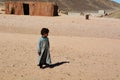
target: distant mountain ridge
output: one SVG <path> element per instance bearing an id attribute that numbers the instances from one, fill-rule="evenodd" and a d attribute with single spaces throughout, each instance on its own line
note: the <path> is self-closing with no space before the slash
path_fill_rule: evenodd
<path id="1" fill-rule="evenodd" d="M 15 1 L 42 1 L 51 2 L 55 2 L 59 7 L 59 9 L 73 11 L 93 11 L 101 9 L 107 10 L 120 9 L 120 4 L 117 3 L 110 0 L 12 0 Z M 0 1 L 4 1 L 5 0 L 0 0 Z"/>

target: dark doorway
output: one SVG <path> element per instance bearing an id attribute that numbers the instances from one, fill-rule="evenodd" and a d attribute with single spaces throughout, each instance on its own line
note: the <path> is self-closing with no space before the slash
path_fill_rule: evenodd
<path id="1" fill-rule="evenodd" d="M 29 4 L 23 4 L 24 15 L 29 15 Z"/>
<path id="2" fill-rule="evenodd" d="M 54 5 L 54 16 L 58 16 L 58 6 L 56 5 Z"/>
<path id="3" fill-rule="evenodd" d="M 13 7 L 11 10 L 11 14 L 15 14 L 15 9 Z"/>

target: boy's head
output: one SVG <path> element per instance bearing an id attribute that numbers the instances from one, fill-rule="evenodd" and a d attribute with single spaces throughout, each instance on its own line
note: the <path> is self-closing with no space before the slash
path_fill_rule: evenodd
<path id="1" fill-rule="evenodd" d="M 41 31 L 41 35 L 46 36 L 48 36 L 49 30 L 48 28 L 42 28 Z"/>

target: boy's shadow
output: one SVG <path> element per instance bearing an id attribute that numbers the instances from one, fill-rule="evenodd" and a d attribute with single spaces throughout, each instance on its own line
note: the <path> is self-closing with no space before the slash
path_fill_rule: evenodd
<path id="1" fill-rule="evenodd" d="M 58 62 L 50 65 L 48 66 L 44 66 L 43 69 L 48 68 L 53 68 L 61 65 L 67 63 L 71 63 L 68 61 L 61 61 L 63 62 Z"/>

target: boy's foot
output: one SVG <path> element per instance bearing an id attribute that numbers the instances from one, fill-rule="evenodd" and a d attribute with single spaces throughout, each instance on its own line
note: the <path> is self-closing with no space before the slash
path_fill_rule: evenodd
<path id="1" fill-rule="evenodd" d="M 43 68 L 41 64 L 40 67 L 41 68 Z"/>
<path id="2" fill-rule="evenodd" d="M 43 68 L 43 66 L 39 64 L 36 66 L 40 66 L 38 67 Z"/>
<path id="3" fill-rule="evenodd" d="M 42 64 L 41 66 L 40 64 L 40 68 L 43 68 Z"/>

